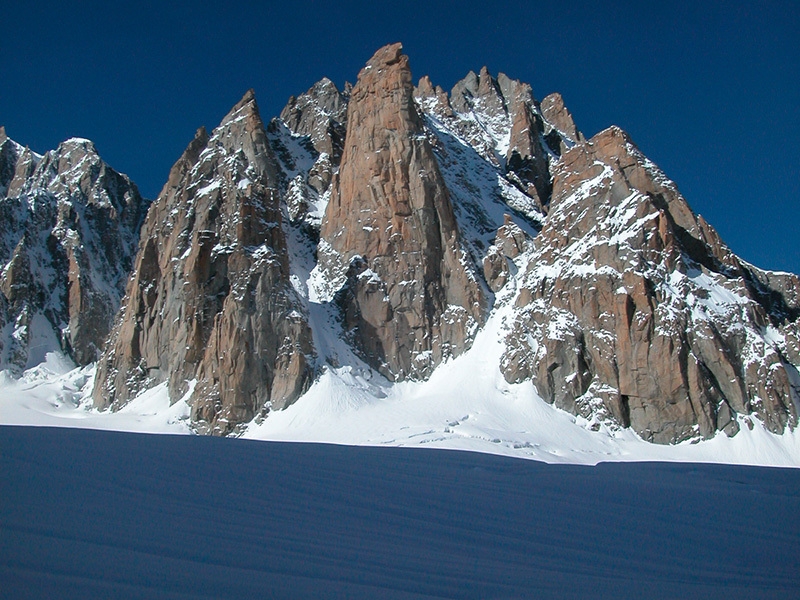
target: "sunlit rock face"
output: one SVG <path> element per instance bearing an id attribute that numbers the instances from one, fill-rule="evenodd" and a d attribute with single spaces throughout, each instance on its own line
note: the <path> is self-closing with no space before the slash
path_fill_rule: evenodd
<path id="1" fill-rule="evenodd" d="M 710 437 L 720 430 L 732 436 L 739 429 L 738 415 L 756 415 L 771 431 L 780 432 L 798 422 L 795 404 L 798 356 L 799 279 L 794 275 L 766 273 L 737 259 L 702 218 L 694 215 L 674 184 L 640 153 L 624 132 L 614 126 L 567 151 L 555 168 L 550 212 L 529 259 L 517 301 L 518 312 L 501 368 L 509 381 L 533 380 L 542 398 L 587 419 L 609 419 L 653 442 L 670 443 L 697 436 Z"/>
<path id="2" fill-rule="evenodd" d="M 464 352 L 483 318 L 487 301 L 463 250 L 449 195 L 414 101 L 410 67 L 399 43 L 380 49 L 361 71 L 349 99 L 346 140 L 340 170 L 322 223 L 320 257 L 324 268 L 347 279 L 340 295 L 351 340 L 366 361 L 392 380 L 427 377 L 443 359 Z"/>
<path id="3" fill-rule="evenodd" d="M 133 275 L 119 317 L 99 366 L 94 396 L 96 406 L 118 408 L 144 390 L 166 381 L 173 402 L 185 397 L 192 407 L 192 417 L 198 427 L 222 434 L 272 408 L 279 409 L 292 402 L 306 389 L 312 376 L 313 350 L 311 335 L 303 309 L 290 283 L 285 237 L 281 224 L 276 166 L 252 91 L 236 105 L 209 137 L 202 128 L 172 169 L 169 179 L 146 217 Z"/>

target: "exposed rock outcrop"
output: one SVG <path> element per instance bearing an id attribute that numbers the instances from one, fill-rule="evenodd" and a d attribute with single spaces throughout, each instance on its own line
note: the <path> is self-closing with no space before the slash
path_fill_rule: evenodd
<path id="1" fill-rule="evenodd" d="M 330 187 L 341 158 L 346 130 L 347 107 L 349 88 L 341 93 L 328 78 L 323 78 L 306 92 L 296 97 L 292 96 L 277 119 L 273 119 L 268 128 L 272 147 L 281 164 L 283 177 L 288 179 L 285 197 L 290 223 L 303 225 L 316 238 L 331 191 Z"/>
<path id="2" fill-rule="evenodd" d="M 482 322 L 487 301 L 462 249 L 450 199 L 415 103 L 408 60 L 397 43 L 380 49 L 360 73 L 349 102 L 346 142 L 339 175 L 322 224 L 320 258 L 330 279 L 346 278 L 347 282 L 341 294 L 346 324 L 353 342 L 367 361 L 390 379 L 426 378 L 444 358 L 458 354 L 468 347 L 478 325 Z"/>
<path id="3" fill-rule="evenodd" d="M 276 166 L 253 94 L 248 92 L 209 137 L 202 128 L 172 169 L 166 184 L 148 214 L 143 229 L 134 271 L 120 315 L 98 369 L 94 396 L 95 406 L 118 408 L 146 389 L 166 381 L 172 402 L 185 396 L 192 407 L 192 418 L 200 428 L 224 434 L 272 408 L 281 408 L 295 400 L 305 390 L 313 374 L 313 350 L 311 334 L 303 308 L 289 282 L 289 266 L 278 198 Z"/>
<path id="4" fill-rule="evenodd" d="M 545 97 L 542 101 L 540 107 L 542 116 L 560 135 L 563 139 L 559 144 L 561 153 L 576 143 L 585 141 L 584 137 L 577 128 L 574 122 L 572 115 L 565 105 L 561 94 L 557 93 L 553 93 Z M 563 143 L 566 141 L 568 145 Z"/>
<path id="5" fill-rule="evenodd" d="M 703 219 L 695 216 L 672 182 L 644 157 L 621 129 L 611 128 L 565 152 L 555 171 L 552 205 L 547 222 L 537 238 L 517 303 L 519 313 L 501 366 L 509 382 L 532 378 L 542 398 L 586 419 L 608 419 L 656 443 L 672 443 L 696 436 L 710 437 L 720 430 L 732 436 L 739 430 L 737 415 L 755 414 L 775 433 L 798 424 L 793 381 L 800 381 L 795 367 L 798 335 L 797 276 L 766 274 L 738 260 Z"/>
<path id="6" fill-rule="evenodd" d="M 138 231 L 147 208 L 147 203 L 130 180 L 103 163 L 91 141 L 76 138 L 65 141 L 55 150 L 39 156 L 8 138 L 4 129 L 0 131 L 0 222 L 4 226 L 0 238 L 0 258 L 4 267 L 0 276 L 0 327 L 0 368 L 18 372 L 42 362 L 47 352 L 63 351 L 81 366 L 95 361 L 112 326 L 136 250 Z"/>
<path id="7" fill-rule="evenodd" d="M 296 135 L 308 136 L 311 143 L 318 153 L 330 156 L 334 164 L 338 164 L 342 152 L 346 130 L 347 94 L 340 92 L 334 83 L 326 77 L 312 86 L 308 91 L 296 97 L 291 96 L 280 114 L 280 120 Z"/>

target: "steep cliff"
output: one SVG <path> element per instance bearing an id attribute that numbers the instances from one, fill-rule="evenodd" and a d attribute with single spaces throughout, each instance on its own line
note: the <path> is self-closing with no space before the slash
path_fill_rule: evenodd
<path id="1" fill-rule="evenodd" d="M 695 216 L 673 183 L 637 149 L 625 133 L 614 126 L 567 151 L 556 165 L 550 214 L 529 255 L 517 302 L 518 312 L 502 367 L 508 381 L 533 380 L 541 396 L 559 407 L 598 422 L 606 419 L 633 429 L 646 440 L 670 444 L 696 436 L 709 437 L 719 430 L 733 436 L 739 429 L 738 417 L 754 414 L 776 433 L 797 424 L 798 328 L 800 282 L 795 275 L 766 274 L 735 257 L 701 216 Z"/>
<path id="2" fill-rule="evenodd" d="M 240 432 L 244 424 L 296 401 L 315 380 L 365 401 L 385 395 L 400 380 L 427 380 L 442 363 L 469 351 L 482 325 L 481 352 L 491 348 L 491 375 L 522 386 L 496 385 L 498 395 L 534 389 L 544 400 L 581 418 L 576 422 L 611 433 L 626 427 L 653 443 L 673 443 L 759 425 L 777 433 L 797 426 L 800 398 L 800 282 L 795 275 L 763 271 L 737 258 L 702 217 L 695 215 L 675 185 L 615 126 L 586 141 L 558 93 L 537 101 L 529 85 L 483 68 L 458 81 L 449 94 L 424 76 L 414 88 L 407 58 L 397 43 L 378 50 L 358 76 L 357 84 L 340 90 L 326 78 L 294 97 L 266 129 L 250 92 L 209 136 L 202 128 L 175 166 L 143 225 L 135 262 L 136 232 L 145 205 L 128 180 L 104 166 L 87 140 L 71 140 L 42 158 L 10 141 L 0 129 L 0 253 L 5 265 L 0 283 L 1 366 L 20 370 L 42 360 L 41 348 L 63 348 L 81 365 L 95 360 L 108 331 L 128 270 L 133 266 L 124 301 L 97 369 L 94 405 L 117 409 L 142 392 L 165 383 L 172 402 L 189 401 L 195 430 L 221 434 Z"/>
<path id="3" fill-rule="evenodd" d="M 289 282 L 289 265 L 279 205 L 276 167 L 254 96 L 249 91 L 209 136 L 201 129 L 171 171 L 169 179 L 146 217 L 134 270 L 121 313 L 99 365 L 94 395 L 96 406 L 117 408 L 139 393 L 166 380 L 173 403 L 185 396 L 192 407 L 192 416 L 199 428 L 222 434 L 272 408 L 281 408 L 295 400 L 308 386 L 313 370 L 313 349 L 310 331 L 301 304 Z"/>
<path id="4" fill-rule="evenodd" d="M 319 256 L 331 279 L 347 279 L 340 296 L 352 341 L 367 362 L 391 379 L 424 378 L 446 357 L 463 353 L 484 317 L 486 303 L 483 292 L 464 254 L 449 195 L 415 104 L 408 60 L 397 43 L 380 49 L 360 73 L 348 103 L 347 132 L 340 170 L 323 220 Z"/>

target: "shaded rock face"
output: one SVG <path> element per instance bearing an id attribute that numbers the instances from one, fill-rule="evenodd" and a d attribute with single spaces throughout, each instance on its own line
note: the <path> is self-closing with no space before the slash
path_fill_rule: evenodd
<path id="1" fill-rule="evenodd" d="M 281 121 L 296 135 L 308 136 L 313 146 L 319 154 L 328 154 L 335 165 L 340 161 L 346 131 L 347 95 L 339 91 L 335 84 L 327 78 L 323 78 L 303 94 L 296 97 L 292 96 L 280 114 Z"/>
<path id="2" fill-rule="evenodd" d="M 551 189 L 550 164 L 559 157 L 564 148 L 573 145 L 580 135 L 573 125 L 570 129 L 566 122 L 572 118 L 561 103 L 561 112 L 549 108 L 550 102 L 546 103 L 549 115 L 557 121 L 549 121 L 533 96 L 530 86 L 500 73 L 495 80 L 484 66 L 478 75 L 472 71 L 451 90 L 450 104 L 457 113 L 476 115 L 481 127 L 500 143 L 493 145 L 491 151 L 497 163 L 503 167 L 514 183 L 525 193 L 534 199 L 539 209 L 545 211 L 550 199 Z M 480 132 L 464 133 L 470 139 L 477 140 L 482 137 Z M 478 151 L 486 155 L 489 148 Z"/>
<path id="3" fill-rule="evenodd" d="M 303 94 L 296 97 L 292 96 L 277 119 L 273 119 L 268 128 L 272 148 L 281 165 L 281 176 L 290 180 L 283 185 L 286 189 L 285 198 L 289 220 L 293 224 L 300 224 L 317 238 L 325 206 L 330 198 L 332 181 L 341 159 L 346 130 L 347 103 L 349 96 L 349 88 L 341 93 L 329 79 L 323 78 Z"/>
<path id="4" fill-rule="evenodd" d="M 536 238 L 518 299 L 516 322 L 509 335 L 502 366 L 507 381 L 533 380 L 542 398 L 586 419 L 607 420 L 632 429 L 645 439 L 659 443 L 671 443 L 698 436 L 710 437 L 720 430 L 732 435 L 738 431 L 740 415 L 756 414 L 772 432 L 797 425 L 795 382 L 800 382 L 796 368 L 798 348 L 798 277 L 764 273 L 738 260 L 703 219 L 695 216 L 672 182 L 647 160 L 620 129 L 611 128 L 565 152 L 555 171 L 551 209 L 541 234 Z"/>
<path id="5" fill-rule="evenodd" d="M 0 238 L 0 260 L 4 266 L 0 275 L 0 368 L 17 373 L 43 361 L 47 352 L 63 351 L 80 366 L 96 361 L 113 324 L 137 246 L 138 232 L 148 206 L 131 180 L 104 164 L 91 141 L 76 138 L 64 142 L 55 150 L 39 156 L 8 138 L 3 129 L 0 133 L 0 223 L 4 224 Z"/>
<path id="6" fill-rule="evenodd" d="M 276 166 L 254 97 L 249 91 L 209 136 L 201 129 L 171 171 L 167 183 L 146 217 L 134 270 L 119 318 L 99 365 L 94 395 L 95 406 L 119 408 L 140 392 L 166 381 L 172 402 L 185 397 L 192 408 L 192 417 L 200 429 L 223 434 L 272 408 L 279 409 L 294 401 L 307 387 L 313 374 L 313 344 L 305 313 L 289 282 L 289 267 L 279 205 Z"/>
<path id="7" fill-rule="evenodd" d="M 401 53 L 400 43 L 380 49 L 361 71 L 349 101 L 345 150 L 321 228 L 320 262 L 329 280 L 347 280 L 340 296 L 352 341 L 368 363 L 393 380 L 427 377 L 443 359 L 466 350 L 478 325 L 483 321 L 486 302 L 480 286 L 462 250 L 452 205 L 431 147 L 425 136 L 423 121 L 416 108 L 407 57 Z"/>

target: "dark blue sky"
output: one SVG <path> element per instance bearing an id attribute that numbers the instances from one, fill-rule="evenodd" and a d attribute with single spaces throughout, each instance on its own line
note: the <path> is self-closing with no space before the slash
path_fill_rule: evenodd
<path id="1" fill-rule="evenodd" d="M 301 93 L 324 75 L 338 84 L 353 80 L 372 52 L 386 43 L 402 40 L 416 78 L 426 74 L 447 90 L 469 70 L 484 66 L 530 83 L 538 99 L 560 90 L 580 129 L 589 136 L 614 123 L 628 131 L 643 151 L 676 182 L 695 210 L 705 216 L 737 254 L 762 267 L 800 272 L 800 247 L 797 234 L 800 208 L 800 4 L 793 2 L 662 3 L 658 2 L 437 2 L 315 2 L 75 2 L 9 2 L 3 7 L 0 40 L 0 121 L 13 139 L 43 153 L 71 135 L 91 138 L 109 164 L 131 176 L 146 196 L 155 198 L 171 166 L 201 124 L 212 128 L 249 87 L 255 89 L 264 119 L 277 115 L 289 95 Z"/>

